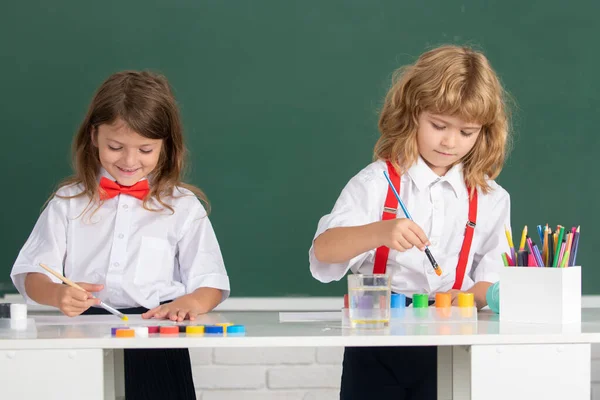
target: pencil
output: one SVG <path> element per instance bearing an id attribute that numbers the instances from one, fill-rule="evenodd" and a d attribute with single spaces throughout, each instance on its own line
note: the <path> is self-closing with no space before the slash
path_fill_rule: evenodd
<path id="1" fill-rule="evenodd" d="M 533 259 L 535 264 L 534 266 L 541 267 L 543 267 L 543 262 L 542 264 L 540 257 L 539 259 L 534 249 L 534 244 L 531 238 L 527 237 L 527 242 L 530 254 L 533 255 Z"/>
<path id="2" fill-rule="evenodd" d="M 556 267 L 561 267 L 561 263 L 563 258 L 566 247 L 566 242 L 564 238 L 560 246 L 560 252 L 558 257 L 558 261 Z"/>
<path id="3" fill-rule="evenodd" d="M 537 261 L 539 267 L 545 267 L 545 265 L 538 247 L 536 243 L 534 242 L 532 242 L 532 250 Z"/>
<path id="4" fill-rule="evenodd" d="M 547 259 L 548 257 L 547 266 L 551 267 L 553 263 L 554 257 L 554 247 L 555 249 L 553 235 L 551 228 L 549 228 L 548 235 L 548 250 Z"/>
<path id="5" fill-rule="evenodd" d="M 44 264 L 40 263 L 39 265 L 44 269 L 66 284 L 72 287 L 83 291 L 87 293 L 87 291 L 80 286 L 74 282 L 55 271 Z M 112 314 L 120 318 L 125 321 L 127 321 L 128 317 L 117 310 L 101 301 L 99 305 Z"/>
<path id="6" fill-rule="evenodd" d="M 570 254 L 572 247 L 572 243 L 574 238 L 574 234 L 570 232 L 567 235 L 567 239 L 565 252 L 562 260 L 561 267 L 568 267 L 569 265 L 570 258 Z M 575 230 L 575 228 L 572 229 Z"/>
<path id="7" fill-rule="evenodd" d="M 518 254 L 517 266 L 527 266 L 527 258 L 526 253 L 523 249 L 523 251 L 519 251 Z"/>
<path id="8" fill-rule="evenodd" d="M 572 246 L 570 265 L 572 266 L 576 266 L 576 259 L 578 246 L 580 235 L 580 227 L 578 226 L 575 234 L 574 241 Z"/>
<path id="9" fill-rule="evenodd" d="M 544 229 L 544 237 L 542 245 L 542 256 L 545 266 L 549 265 L 548 264 L 548 225 L 546 225 Z"/>
<path id="10" fill-rule="evenodd" d="M 505 226 L 505 232 L 508 244 L 509 244 L 511 258 L 515 259 L 515 252 L 514 245 L 513 243 L 511 230 L 507 229 L 509 228 Z"/>
<path id="11" fill-rule="evenodd" d="M 557 267 L 560 261 L 560 257 L 562 254 L 561 249 L 563 241 L 564 229 L 563 227 L 560 227 L 555 249 L 555 256 L 553 264 L 553 267 Z"/>
<path id="12" fill-rule="evenodd" d="M 408 211 L 402 201 L 399 195 L 389 177 L 386 170 L 383 173 L 387 180 L 404 213 L 407 218 L 414 222 Z M 435 272 L 439 277 L 443 274 L 441 269 L 433 257 L 427 245 L 425 248 L 425 252 Z"/>
<path id="13" fill-rule="evenodd" d="M 525 226 L 523 230 L 523 231 L 520 244 L 519 251 L 523 251 L 525 250 L 526 238 L 528 231 L 527 226 Z"/>

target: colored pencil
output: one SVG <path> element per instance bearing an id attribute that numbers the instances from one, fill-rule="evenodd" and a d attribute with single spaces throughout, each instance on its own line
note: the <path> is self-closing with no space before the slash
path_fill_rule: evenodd
<path id="1" fill-rule="evenodd" d="M 571 266 L 576 266 L 576 259 L 580 234 L 580 227 L 578 226 L 576 230 L 575 236 L 573 242 L 571 253 L 570 257 L 571 257 L 569 264 Z"/>
<path id="2" fill-rule="evenodd" d="M 555 250 L 555 259 L 554 257 L 553 267 L 557 267 L 560 260 L 562 243 L 564 232 L 564 228 L 560 227 Z"/>
<path id="3" fill-rule="evenodd" d="M 524 251 L 525 249 L 525 245 L 527 233 L 527 226 L 525 226 L 523 230 L 520 244 L 519 251 Z"/>

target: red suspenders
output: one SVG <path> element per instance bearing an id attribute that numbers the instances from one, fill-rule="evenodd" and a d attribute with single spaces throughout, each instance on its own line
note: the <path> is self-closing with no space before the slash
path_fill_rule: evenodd
<path id="1" fill-rule="evenodd" d="M 469 201 L 468 221 L 466 227 L 465 236 L 460 253 L 456 270 L 456 279 L 452 289 L 461 290 L 471 245 L 476 224 L 477 212 L 477 192 L 475 189 Z M 388 189 L 383 212 L 382 220 L 387 220 L 396 218 L 398 202 L 391 188 L 388 185 Z M 389 252 L 389 247 L 383 246 L 376 249 L 374 269 L 373 274 L 382 274 L 386 272 L 386 268 Z M 392 165 L 388 160 L 387 164 L 389 177 L 398 193 L 400 193 L 400 176 Z"/>

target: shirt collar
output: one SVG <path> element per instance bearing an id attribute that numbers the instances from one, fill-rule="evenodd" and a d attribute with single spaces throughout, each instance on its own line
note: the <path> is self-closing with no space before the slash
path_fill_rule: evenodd
<path id="1" fill-rule="evenodd" d="M 118 181 L 107 171 L 102 167 L 100 167 L 100 169 L 99 173 L 97 177 L 97 181 L 100 182 L 100 179 L 103 177 L 116 182 Z M 140 181 L 146 180 L 147 178 L 148 177 L 143 177 L 145 178 L 140 179 Z M 149 184 L 151 183 L 150 181 Z"/>
<path id="2" fill-rule="evenodd" d="M 100 171 L 97 178 L 98 182 L 100 181 L 102 177 L 103 177 L 116 182 L 116 179 L 110 174 L 102 167 L 100 167 Z"/>
<path id="3" fill-rule="evenodd" d="M 457 197 L 462 197 L 467 195 L 467 191 L 463 176 L 463 168 L 462 163 L 454 165 L 445 175 L 441 177 L 431 170 L 431 169 L 419 155 L 417 162 L 409 168 L 407 172 L 410 177 L 419 190 L 423 190 L 440 181 L 445 181 L 449 183 Z"/>

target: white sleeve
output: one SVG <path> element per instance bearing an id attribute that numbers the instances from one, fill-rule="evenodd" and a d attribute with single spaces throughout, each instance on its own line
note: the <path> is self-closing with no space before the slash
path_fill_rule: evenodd
<path id="1" fill-rule="evenodd" d="M 349 181 L 342 191 L 331 212 L 320 219 L 309 253 L 310 270 L 313 277 L 318 280 L 325 283 L 342 279 L 351 268 L 355 273 L 368 257 L 374 257 L 375 249 L 362 253 L 343 263 L 327 263 L 319 261 L 315 256 L 314 247 L 314 240 L 326 230 L 337 227 L 361 226 L 377 221 L 381 216 L 377 217 L 377 210 L 383 209 L 383 198 L 385 191 L 380 195 L 374 179 L 365 179 L 365 174 L 358 174 Z M 379 199 L 381 204 L 376 204 Z"/>
<path id="2" fill-rule="evenodd" d="M 68 221 L 67 214 L 67 200 L 56 198 L 51 200 L 38 219 L 30 235 L 18 255 L 11 272 L 11 278 L 14 285 L 28 304 L 38 304 L 27 295 L 24 284 L 27 273 L 34 272 L 46 274 L 53 282 L 62 283 L 56 277 L 44 270 L 39 264 L 42 263 L 63 275 L 63 264 L 66 254 Z"/>
<path id="3" fill-rule="evenodd" d="M 222 301 L 228 298 L 230 293 L 230 284 L 219 245 L 211 223 L 202 205 L 196 199 L 196 204 L 190 211 L 183 228 L 183 234 L 177 245 L 177 254 L 181 281 L 186 286 L 186 292 L 190 293 L 201 287 L 209 287 L 219 289 L 223 292 Z"/>
<path id="4" fill-rule="evenodd" d="M 474 282 L 484 281 L 494 283 L 500 279 L 500 272 L 504 265 L 502 259 L 502 253 L 506 252 L 510 255 L 510 249 L 505 232 L 505 226 L 510 229 L 510 196 L 506 191 L 502 190 L 500 197 L 491 207 L 489 216 L 485 219 L 489 221 L 482 227 L 486 236 L 483 240 L 481 246 L 474 252 L 473 261 L 472 277 Z"/>

